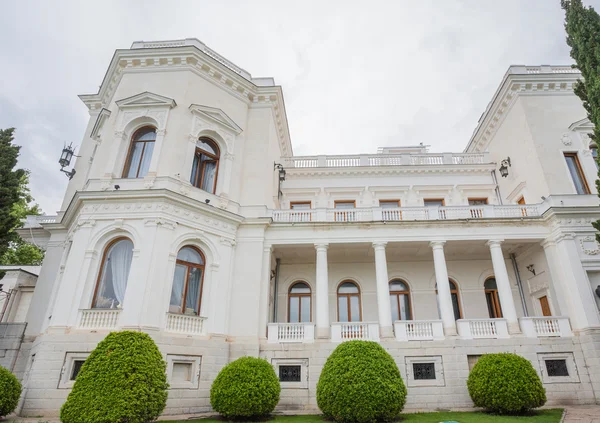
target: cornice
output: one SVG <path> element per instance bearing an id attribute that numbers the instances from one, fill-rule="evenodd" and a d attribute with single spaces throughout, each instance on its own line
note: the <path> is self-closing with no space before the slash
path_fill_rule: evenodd
<path id="1" fill-rule="evenodd" d="M 412 174 L 488 174 L 495 169 L 495 164 L 492 163 L 488 164 L 433 166 L 422 165 L 390 166 L 349 167 L 329 168 L 286 168 L 286 178 L 298 179 L 314 177 L 341 176 L 389 175 Z"/>
<path id="2" fill-rule="evenodd" d="M 524 73 L 517 73 L 523 71 L 517 68 L 510 67 L 496 91 L 492 100 L 482 115 L 464 152 L 469 153 L 484 152 L 508 113 L 511 109 L 519 96 L 560 95 L 575 95 L 573 91 L 573 84 L 582 76 L 576 71 L 568 71 L 568 67 L 555 68 L 559 70 L 531 67 L 526 67 Z M 541 73 L 546 71 L 550 73 Z"/>

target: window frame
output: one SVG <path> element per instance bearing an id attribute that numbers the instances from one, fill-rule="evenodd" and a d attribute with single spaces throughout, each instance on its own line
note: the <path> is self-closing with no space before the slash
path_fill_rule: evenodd
<path id="1" fill-rule="evenodd" d="M 459 286 L 457 282 L 451 278 L 449 278 L 448 281 L 450 285 L 450 289 L 451 297 L 452 299 L 452 295 L 456 295 L 459 314 L 459 318 L 454 320 L 457 320 L 465 318 L 464 317 L 461 302 L 460 294 L 459 290 Z M 436 286 L 436 295 L 439 295 L 437 287 L 437 283 Z M 455 287 L 454 290 L 452 287 L 452 283 Z M 454 313 L 454 303 L 453 305 L 453 315 Z"/>
<path id="2" fill-rule="evenodd" d="M 334 209 L 336 209 L 338 204 L 353 204 L 353 207 L 355 210 L 356 206 L 356 200 L 334 200 Z M 340 208 L 340 210 L 351 210 L 349 209 L 344 209 Z"/>
<path id="3" fill-rule="evenodd" d="M 496 281 L 496 278 L 493 276 L 489 276 L 484 282 L 484 291 L 486 299 L 486 304 L 488 308 L 488 314 L 490 311 L 490 303 L 495 315 L 496 316 L 490 316 L 490 318 L 503 318 L 503 314 L 501 306 L 497 288 L 485 288 L 485 283 L 490 280 Z M 490 300 L 487 299 L 490 298 Z"/>
<path id="4" fill-rule="evenodd" d="M 294 206 L 299 205 L 309 205 L 309 207 L 308 209 L 312 209 L 312 201 L 294 201 L 290 202 L 290 210 L 295 210 L 294 207 Z M 306 209 L 295 209 L 299 211 L 306 210 Z"/>
<path id="5" fill-rule="evenodd" d="M 171 306 L 169 303 L 169 314 L 185 315 L 185 308 L 187 297 L 188 286 L 190 269 L 192 268 L 201 269 L 202 272 L 200 280 L 200 285 L 198 303 L 198 313 L 195 317 L 201 317 L 202 296 L 203 296 L 204 281 L 206 266 L 206 258 L 202 250 L 195 246 L 191 245 L 183 245 L 178 251 L 178 255 L 181 250 L 185 248 L 191 248 L 201 255 L 203 264 L 200 264 L 188 262 L 176 258 L 176 262 L 175 266 L 180 265 L 186 266 L 185 276 L 183 289 L 181 307 L 182 311 L 178 312 L 171 311 Z M 172 284 L 175 281 L 173 276 Z M 173 285 L 170 290 L 173 291 Z"/>
<path id="6" fill-rule="evenodd" d="M 128 237 L 124 236 L 119 237 L 115 238 L 105 245 L 100 265 L 96 279 L 94 291 L 91 304 L 90 309 L 95 309 L 96 302 L 99 288 L 102 277 L 104 273 L 104 268 L 109 250 L 117 243 L 123 240 L 127 240 L 131 242 L 133 246 L 132 250 L 135 249 L 135 245 L 132 240 Z M 133 262 L 133 256 L 132 258 L 132 264 Z M 110 308 L 106 310 L 111 310 Z"/>
<path id="7" fill-rule="evenodd" d="M 590 189 L 578 156 L 578 152 L 563 152 L 563 154 L 567 168 L 568 173 L 574 185 L 575 190 L 577 195 L 588 195 L 592 193 Z M 575 165 L 577 174 L 580 179 L 585 192 L 581 193 L 577 192 L 577 185 L 570 170 L 568 163 L 568 157 L 574 158 Z"/>
<path id="8" fill-rule="evenodd" d="M 446 206 L 444 198 L 423 198 L 424 206 L 425 207 L 444 207 Z M 428 201 L 441 201 L 441 205 L 430 205 L 424 204 Z"/>
<path id="9" fill-rule="evenodd" d="M 399 199 L 380 199 L 379 202 L 379 207 L 383 208 L 382 205 L 382 203 L 397 203 L 397 206 L 395 207 L 400 208 L 401 206 L 401 200 Z"/>
<path id="10" fill-rule="evenodd" d="M 399 278 L 393 278 L 388 283 L 388 290 L 390 297 L 395 295 L 396 299 L 396 303 L 398 308 L 398 316 L 400 321 L 402 321 L 401 316 L 400 295 L 406 295 L 408 299 L 408 314 L 409 318 L 405 321 L 412 321 L 413 319 L 412 305 L 410 285 L 404 280 Z M 407 291 L 391 291 L 391 284 L 394 282 L 400 282 L 407 286 Z"/>
<path id="11" fill-rule="evenodd" d="M 157 133 L 158 129 L 154 126 L 150 125 L 145 125 L 135 130 L 130 138 L 129 147 L 122 173 L 122 179 L 137 179 L 145 177 L 146 175 L 140 177 L 139 174 L 144 155 L 146 148 L 146 144 L 150 142 L 156 143 Z M 140 161 L 137 168 L 135 177 L 127 177 L 131 166 L 131 161 L 135 143 L 144 143 L 140 157 Z M 154 140 L 150 141 L 136 141 L 135 138 L 141 131 L 146 130 L 152 128 L 155 135 Z"/>
<path id="12" fill-rule="evenodd" d="M 471 206 L 477 206 L 488 205 L 489 203 L 489 198 L 487 197 L 475 197 L 473 198 L 468 198 L 468 205 Z M 471 201 L 484 201 L 484 203 L 482 204 L 471 204 Z"/>
<path id="13" fill-rule="evenodd" d="M 293 282 L 288 289 L 288 296 L 287 319 L 287 323 L 312 323 L 312 289 L 308 283 L 302 280 L 298 280 Z M 290 322 L 291 300 L 292 297 L 299 298 L 298 305 L 298 310 L 299 322 Z M 302 306 L 301 301 L 302 297 L 309 297 L 309 322 L 302 322 L 302 313 Z M 303 284 L 311 291 L 308 293 L 293 293 L 291 292 L 294 286 L 299 284 Z"/>
<path id="14" fill-rule="evenodd" d="M 202 161 L 199 159 L 201 155 L 205 155 L 211 159 L 211 161 L 215 163 L 215 175 L 212 190 L 210 191 L 205 191 L 215 195 L 218 178 L 221 151 L 216 141 L 208 137 L 203 136 L 198 138 L 197 142 L 200 141 L 212 145 L 216 151 L 216 154 L 210 153 L 196 145 L 194 152 L 194 161 L 196 161 L 196 157 L 198 157 L 196 168 L 192 168 L 192 176 L 196 170 L 196 176 L 194 182 L 190 181 L 195 188 L 202 189 L 204 178 L 204 170 L 205 166 L 208 161 Z"/>
<path id="15" fill-rule="evenodd" d="M 340 313 L 339 300 L 340 296 L 346 298 L 348 310 L 348 316 L 349 318 L 347 322 L 341 322 L 344 323 L 351 323 L 362 322 L 362 311 L 361 290 L 359 285 L 354 281 L 349 279 L 345 279 L 339 283 L 336 289 L 336 297 L 337 317 L 338 322 L 340 322 Z M 356 296 L 358 297 L 359 315 L 359 320 L 355 322 L 351 320 L 352 316 L 351 303 L 351 297 Z M 341 286 L 346 283 L 350 283 L 354 285 L 357 289 L 359 293 L 340 293 L 339 290 Z"/>

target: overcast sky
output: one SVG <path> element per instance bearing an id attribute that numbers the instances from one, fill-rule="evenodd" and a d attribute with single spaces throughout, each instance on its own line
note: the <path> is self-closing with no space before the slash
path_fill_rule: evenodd
<path id="1" fill-rule="evenodd" d="M 47 214 L 54 214 L 60 206 L 68 178 L 59 172 L 58 158 L 64 143 L 80 144 L 89 115 L 76 95 L 97 92 L 115 49 L 129 47 L 134 40 L 160 40 L 196 37 L 255 77 L 272 76 L 283 88 L 293 147 L 296 155 L 325 154 L 374 153 L 379 146 L 425 144 L 433 151 L 462 151 L 509 64 L 572 64 L 563 29 L 563 13 L 557 0 L 480 0 L 294 1 L 175 1 L 23 1 L 1 2 L 0 13 L 0 128 L 17 127 L 16 142 L 23 146 L 19 165 L 31 170 L 31 189 L 36 200 Z M 584 0 L 599 10 L 600 0 Z"/>

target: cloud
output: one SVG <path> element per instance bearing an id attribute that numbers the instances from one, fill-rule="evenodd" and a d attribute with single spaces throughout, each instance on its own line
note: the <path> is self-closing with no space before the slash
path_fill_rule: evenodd
<path id="1" fill-rule="evenodd" d="M 76 95 L 97 91 L 115 48 L 128 48 L 132 41 L 196 37 L 255 76 L 273 76 L 283 87 L 295 154 L 342 154 L 374 152 L 378 146 L 428 143 L 433 151 L 462 151 L 509 64 L 570 64 L 569 51 L 564 40 L 563 15 L 558 1 L 532 0 L 361 1 L 312 1 L 294 2 L 268 1 L 114 1 L 92 2 L 66 1 L 44 2 L 24 0 L 6 5 L 0 18 L 0 49 L 0 127 L 17 126 L 17 142 L 23 146 L 20 164 L 32 170 L 31 185 L 34 196 L 48 214 L 59 209 L 67 181 L 56 162 L 64 143 L 80 144 L 89 115 Z M 600 0 L 586 2 L 599 8 Z"/>

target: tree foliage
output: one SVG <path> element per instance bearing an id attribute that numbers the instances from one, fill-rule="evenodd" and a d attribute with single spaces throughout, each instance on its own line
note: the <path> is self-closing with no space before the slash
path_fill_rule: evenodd
<path id="1" fill-rule="evenodd" d="M 17 407 L 22 388 L 20 383 L 14 375 L 8 370 L 0 366 L 0 417 L 5 416 L 13 412 Z"/>
<path id="2" fill-rule="evenodd" d="M 25 265 L 40 265 L 43 259 L 44 252 L 38 247 L 25 241 L 17 234 L 16 229 L 22 226 L 22 220 L 28 215 L 40 215 L 41 211 L 38 205 L 34 203 L 28 186 L 29 180 L 29 171 L 22 169 L 15 169 L 21 146 L 14 145 L 14 128 L 0 130 L 0 265 L 20 264 Z"/>
<path id="3" fill-rule="evenodd" d="M 578 81 L 573 89 L 582 101 L 588 117 L 594 127 L 594 132 L 589 137 L 598 144 L 600 140 L 600 15 L 591 7 L 585 7 L 580 0 L 561 0 L 561 5 L 565 12 L 565 28 L 567 35 L 567 43 L 571 48 L 571 56 L 576 62 L 575 67 L 581 72 L 583 79 Z M 600 231 L 600 220 L 593 223 L 595 230 Z M 596 180 L 596 184 L 600 193 L 600 180 Z M 600 242 L 600 233 L 595 236 Z"/>

